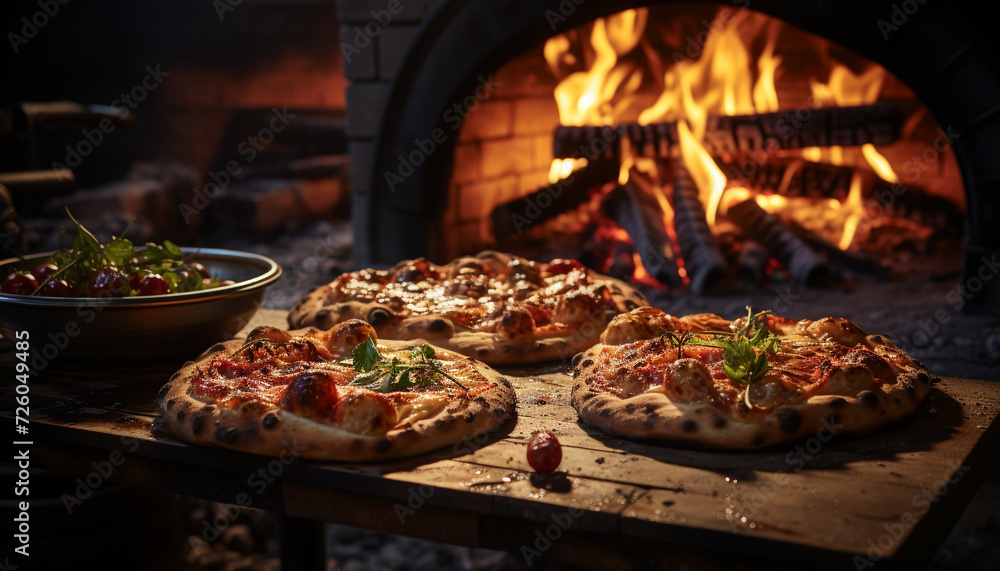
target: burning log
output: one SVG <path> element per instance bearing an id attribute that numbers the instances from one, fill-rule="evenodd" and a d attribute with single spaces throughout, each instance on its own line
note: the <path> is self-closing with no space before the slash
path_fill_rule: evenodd
<path id="1" fill-rule="evenodd" d="M 864 106 L 789 110 L 762 114 L 731 116 L 709 116 L 703 143 L 708 152 L 714 156 L 744 152 L 761 151 L 770 152 L 816 146 L 855 146 L 869 143 L 877 145 L 889 144 L 898 139 L 903 122 L 912 109 L 912 104 L 883 102 Z M 669 158 L 677 155 L 678 134 L 675 123 L 659 123 L 651 125 L 623 125 L 616 128 L 605 126 L 558 126 L 554 132 L 553 149 L 555 158 L 569 158 L 581 156 L 614 160 L 621 157 L 622 139 L 627 139 L 639 155 L 651 158 Z"/>
<path id="2" fill-rule="evenodd" d="M 582 168 L 556 183 L 544 187 L 528 195 L 497 206 L 490 212 L 494 237 L 498 240 L 503 240 L 521 232 L 525 229 L 543 222 L 575 207 L 587 200 L 590 189 L 615 180 L 620 168 L 618 164 L 607 161 L 592 161 Z"/>
<path id="3" fill-rule="evenodd" d="M 736 271 L 737 275 L 742 282 L 749 283 L 757 283 L 761 281 L 765 274 L 766 268 L 771 256 L 767 249 L 758 242 L 748 239 L 742 241 L 738 255 Z"/>
<path id="4" fill-rule="evenodd" d="M 602 200 L 602 209 L 611 217 L 630 235 L 643 266 L 653 278 L 672 288 L 679 288 L 683 286 L 683 282 L 679 274 L 670 239 L 667 233 L 661 216 L 662 210 L 656 200 L 630 182 L 624 186 L 611 191 Z"/>
<path id="5" fill-rule="evenodd" d="M 690 278 L 690 288 L 697 293 L 703 292 L 725 276 L 726 272 L 726 264 L 723 256 L 707 223 L 705 210 L 699 198 L 699 191 L 686 166 L 677 160 L 673 195 L 674 223 L 677 239 L 686 270 Z"/>
<path id="6" fill-rule="evenodd" d="M 733 163 L 719 164 L 730 182 L 760 192 L 772 191 L 786 197 L 831 198 L 842 201 L 848 196 L 854 171 L 853 167 L 811 162 L 800 158 L 790 159 L 780 159 L 772 158 L 761 164 L 754 161 L 744 162 L 741 166 Z"/>
<path id="7" fill-rule="evenodd" d="M 754 199 L 749 199 L 729 207 L 727 215 L 728 219 L 739 227 L 747 237 L 759 240 L 777 260 L 789 270 L 794 281 L 805 284 L 813 284 L 831 277 L 830 267 L 804 242 L 778 219 L 761 208 Z"/>
<path id="8" fill-rule="evenodd" d="M 606 274 L 620 279 L 627 280 L 634 275 L 636 268 L 633 256 L 634 249 L 632 245 L 625 242 L 619 242 L 608 254 L 611 263 L 605 272 Z"/>
<path id="9" fill-rule="evenodd" d="M 923 188 L 916 186 L 890 183 L 879 178 L 875 184 L 867 207 L 874 215 L 883 210 L 886 215 L 909 220 L 938 230 L 951 233 L 960 232 L 964 221 L 964 216 L 954 202 L 943 197 L 931 194 Z"/>
<path id="10" fill-rule="evenodd" d="M 849 194 L 851 182 L 855 171 L 853 167 L 811 162 L 799 158 L 793 159 L 772 158 L 761 164 L 752 162 L 752 167 L 742 168 L 733 163 L 719 164 L 730 181 L 758 192 L 774 192 L 785 197 L 830 198 L 843 202 Z M 954 230 L 962 226 L 963 215 L 952 201 L 932 194 L 920 186 L 896 184 L 884 180 L 871 173 L 867 173 L 863 187 L 869 197 L 868 211 L 905 219 L 943 231 Z"/>
<path id="11" fill-rule="evenodd" d="M 878 280 L 887 280 L 891 278 L 891 268 L 865 254 L 843 250 L 831 244 L 815 233 L 792 221 L 787 224 L 788 228 L 813 249 L 824 253 L 829 261 L 840 268 L 856 274 L 864 274 Z"/>

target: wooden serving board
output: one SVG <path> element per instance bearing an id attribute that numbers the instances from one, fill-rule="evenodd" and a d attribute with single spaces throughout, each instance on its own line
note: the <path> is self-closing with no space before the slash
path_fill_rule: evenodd
<path id="1" fill-rule="evenodd" d="M 541 366 L 504 368 L 519 394 L 518 415 L 496 433 L 411 459 L 369 464 L 321 463 L 296 460 L 284 465 L 274 459 L 183 443 L 155 429 L 155 394 L 177 365 L 94 371 L 47 371 L 31 382 L 33 466 L 85 476 L 114 449 L 123 452 L 124 461 L 109 478 L 113 481 L 232 503 L 249 498 L 253 507 L 279 510 L 288 515 L 461 544 L 509 550 L 530 560 L 546 557 L 580 565 L 627 568 L 642 564 L 749 568 L 759 563 L 774 567 L 877 568 L 924 564 L 930 559 L 1000 454 L 1000 393 L 996 382 L 942 378 L 910 421 L 866 437 L 828 439 L 823 433 L 790 447 L 757 452 L 708 452 L 623 440 L 579 423 L 570 403 L 567 363 Z M 532 431 L 545 428 L 557 434 L 563 446 L 562 474 L 540 478 L 526 464 L 525 445 Z M 12 385 L 4 382 L 0 415 L 7 426 L 13 424 Z M 284 312 L 262 311 L 248 327 L 263 323 L 284 326 Z M 278 473 L 263 490 L 250 476 L 263 469 Z M 12 355 L 8 346 L 0 365 L 9 371 Z"/>

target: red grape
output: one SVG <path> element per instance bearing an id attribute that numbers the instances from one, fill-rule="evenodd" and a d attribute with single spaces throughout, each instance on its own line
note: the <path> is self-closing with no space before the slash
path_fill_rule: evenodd
<path id="1" fill-rule="evenodd" d="M 104 267 L 96 271 L 91 277 L 88 283 L 87 289 L 90 296 L 95 297 L 119 297 L 123 294 L 122 290 L 127 284 L 127 279 L 125 275 L 117 269 L 109 267 Z"/>
<path id="2" fill-rule="evenodd" d="M 23 295 L 31 295 L 38 286 L 38 282 L 32 274 L 26 273 L 15 272 L 8 275 L 3 282 L 2 291 L 3 293 Z"/>
<path id="3" fill-rule="evenodd" d="M 140 281 L 144 274 L 136 273 L 132 273 L 127 276 L 127 281 L 129 288 L 135 292 L 138 292 L 140 287 Z"/>
<path id="4" fill-rule="evenodd" d="M 50 276 L 58 271 L 58 267 L 54 264 L 50 262 L 40 264 L 34 268 L 31 272 L 38 282 L 42 283 Z"/>
<path id="5" fill-rule="evenodd" d="M 139 280 L 139 286 L 137 290 L 140 295 L 162 295 L 170 292 L 169 284 L 161 275 L 152 273 L 144 276 Z"/>
<path id="6" fill-rule="evenodd" d="M 51 297 L 77 297 L 78 293 L 75 288 L 63 279 L 55 279 L 45 283 L 40 292 L 41 295 Z"/>
<path id="7" fill-rule="evenodd" d="M 561 462 L 562 456 L 561 446 L 557 438 L 551 432 L 545 431 L 539 431 L 532 434 L 527 446 L 527 463 L 537 472 L 543 474 L 549 474 L 555 471 Z"/>

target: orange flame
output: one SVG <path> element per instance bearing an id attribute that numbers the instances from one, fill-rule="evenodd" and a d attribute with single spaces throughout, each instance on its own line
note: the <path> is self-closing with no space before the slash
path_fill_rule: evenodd
<path id="1" fill-rule="evenodd" d="M 618 61 L 620 57 L 634 50 L 643 37 L 648 9 L 637 9 L 622 12 L 608 17 L 595 20 L 590 38 L 590 45 L 594 51 L 594 58 L 588 70 L 573 72 L 561 80 L 555 89 L 554 94 L 559 110 L 561 124 L 573 126 L 592 125 L 608 125 L 614 122 L 623 103 L 628 104 L 628 96 L 636 92 L 642 81 L 642 72 L 633 64 Z M 547 41 L 543 53 L 551 70 L 560 70 L 568 61 L 575 61 L 574 57 L 568 56 L 571 45 L 565 35 L 557 35 Z"/>
<path id="2" fill-rule="evenodd" d="M 551 164 L 548 179 L 549 184 L 555 184 L 564 179 L 573 173 L 587 165 L 588 161 L 586 158 L 554 159 Z"/>
<path id="3" fill-rule="evenodd" d="M 871 104 L 877 101 L 885 76 L 885 69 L 875 64 L 860 74 L 855 74 L 843 64 L 834 63 L 826 83 L 821 83 L 815 80 L 811 80 L 811 88 L 814 101 L 821 106 L 851 106 Z M 862 148 L 862 154 L 877 175 L 888 182 L 897 182 L 899 178 L 890 166 L 889 161 L 870 144 L 864 144 Z M 842 147 L 830 147 L 830 162 L 834 164 L 844 164 Z M 816 156 L 816 151 L 810 150 L 811 155 Z"/>
<path id="4" fill-rule="evenodd" d="M 864 176 L 857 172 L 852 179 L 849 193 L 845 201 L 781 197 L 795 172 L 808 161 L 845 164 L 845 151 L 841 147 L 807 148 L 798 152 L 802 159 L 789 166 L 775 194 L 761 195 L 744 188 L 727 188 L 728 180 L 703 144 L 709 116 L 774 112 L 781 110 L 775 83 L 781 72 L 782 56 L 775 54 L 782 23 L 767 16 L 748 10 L 719 9 L 697 60 L 681 60 L 665 66 L 644 37 L 649 11 L 642 7 L 593 21 L 588 44 L 575 54 L 573 43 L 565 33 L 549 39 L 544 48 L 545 61 L 560 80 L 554 92 L 563 126 L 616 125 L 627 109 L 640 125 L 671 121 L 677 126 L 679 156 L 697 186 L 710 227 L 715 230 L 719 214 L 724 215 L 726 205 L 752 197 L 767 211 L 803 223 L 818 219 L 820 233 L 844 250 L 852 243 L 861 218 Z M 818 106 L 853 106 L 874 103 L 878 98 L 886 71 L 875 64 L 858 75 L 842 64 L 832 63 L 826 83 L 810 81 L 813 98 Z M 640 157 L 627 138 L 622 139 L 619 185 L 635 181 L 660 204 L 668 233 L 673 230 L 673 212 L 664 189 L 671 181 L 661 181 L 656 160 Z M 645 80 L 639 61 L 644 60 L 662 89 L 654 103 L 643 108 L 630 108 L 642 99 L 636 97 Z M 871 145 L 863 145 L 861 153 L 878 176 L 892 183 L 899 179 L 887 160 Z M 578 159 L 556 159 L 550 170 L 550 181 L 555 182 L 587 164 Z M 640 257 L 635 255 L 636 279 L 644 279 Z M 614 239 L 627 239 L 627 232 L 614 232 Z M 764 42 L 755 58 L 751 46 L 761 46 L 758 37 Z M 681 276 L 686 274 L 683 260 L 678 259 Z"/>
<path id="5" fill-rule="evenodd" d="M 864 210 L 861 194 L 862 186 L 862 177 L 861 173 L 856 171 L 853 176 L 848 197 L 840 207 L 846 212 L 843 234 L 837 246 L 842 250 L 847 250 L 851 244 Z"/>

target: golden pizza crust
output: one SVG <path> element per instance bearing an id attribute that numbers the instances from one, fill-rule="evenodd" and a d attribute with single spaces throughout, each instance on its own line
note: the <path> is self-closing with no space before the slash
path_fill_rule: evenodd
<path id="1" fill-rule="evenodd" d="M 794 322 L 778 319 L 770 325 L 785 335 L 850 343 L 864 355 L 874 353 L 886 361 L 893 374 L 887 374 L 875 359 L 841 364 L 820 383 L 808 388 L 794 398 L 765 410 L 715 404 L 658 389 L 629 391 L 628 371 L 616 371 L 616 387 L 627 386 L 619 395 L 605 390 L 608 369 L 601 364 L 618 347 L 654 338 L 668 331 L 685 331 L 685 323 L 698 322 L 720 325 L 718 316 L 701 315 L 688 318 L 677 318 L 647 310 L 637 310 L 633 315 L 625 316 L 610 325 L 606 335 L 622 342 L 618 345 L 599 344 L 576 357 L 571 402 L 583 421 L 607 432 L 625 437 L 717 449 L 756 449 L 799 440 L 812 436 L 827 439 L 831 436 L 868 433 L 905 419 L 915 411 L 929 391 L 933 379 L 927 370 L 882 336 L 868 334 L 848 320 L 839 318 Z"/>
<path id="2" fill-rule="evenodd" d="M 158 402 L 161 413 L 158 427 L 185 441 L 270 456 L 293 454 L 304 459 L 342 461 L 370 461 L 412 456 L 470 439 L 497 429 L 515 413 L 516 395 L 508 380 L 489 367 L 466 357 L 443 350 L 436 350 L 436 360 L 464 361 L 493 385 L 473 396 L 464 395 L 448 397 L 446 403 L 428 416 L 402 427 L 371 435 L 358 434 L 330 424 L 313 420 L 262 402 L 248 401 L 234 408 L 227 408 L 208 403 L 190 393 L 192 382 L 202 368 L 217 357 L 229 355 L 245 343 L 237 339 L 217 345 L 173 375 L 159 393 Z M 360 332 L 371 329 L 358 327 L 358 322 L 349 322 L 331 330 L 336 338 L 329 344 L 333 350 L 341 343 L 341 354 L 349 356 Z M 313 328 L 286 332 L 271 327 L 264 332 L 255 331 L 256 335 L 267 334 L 296 336 L 316 332 Z M 402 350 L 421 344 L 417 340 L 409 342 L 379 341 L 380 345 Z"/>
<path id="3" fill-rule="evenodd" d="M 449 349 L 492 365 L 505 365 L 537 363 L 558 359 L 567 359 L 597 343 L 606 326 L 616 316 L 649 304 L 644 296 L 634 287 L 620 280 L 585 269 L 591 290 L 606 291 L 617 309 L 587 307 L 587 296 L 575 292 L 559 299 L 559 310 L 574 319 L 564 326 L 534 328 L 529 317 L 514 304 L 497 301 L 496 330 L 476 330 L 458 323 L 447 311 L 462 311 L 446 307 L 421 315 L 408 315 L 401 313 L 384 300 L 339 300 L 332 283 L 316 289 L 296 304 L 288 314 L 289 327 L 298 328 L 309 326 L 328 328 L 350 319 L 361 319 L 373 325 L 380 338 L 402 340 L 425 339 L 435 345 Z M 497 275 L 508 275 L 513 267 L 536 267 L 533 262 L 511 254 L 485 251 L 473 256 L 466 256 L 436 268 L 446 276 L 454 276 L 463 270 L 482 266 Z M 390 276 L 405 278 L 407 269 L 417 260 L 406 260 L 387 271 Z M 504 282 L 514 297 L 518 295 L 513 284 Z M 474 300 L 479 291 L 473 291 L 465 299 Z"/>

